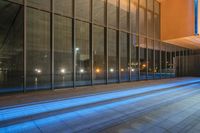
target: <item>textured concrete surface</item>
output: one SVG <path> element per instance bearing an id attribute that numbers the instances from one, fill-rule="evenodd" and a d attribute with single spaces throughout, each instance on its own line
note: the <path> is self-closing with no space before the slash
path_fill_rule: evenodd
<path id="1" fill-rule="evenodd" d="M 13 94 L 12 96 L 6 95 L 1 97 L 2 103 L 0 110 L 0 132 L 2 133 L 6 132 L 11 133 L 16 132 L 25 133 L 29 132 L 34 133 L 58 133 L 62 132 L 71 133 L 77 132 L 84 133 L 93 133 L 97 132 L 108 133 L 132 133 L 136 132 L 147 133 L 156 133 L 169 132 L 176 133 L 178 132 L 183 133 L 187 132 L 196 133 L 200 133 L 200 78 L 182 78 L 180 79 L 151 81 L 134 83 L 124 83 L 117 87 L 117 84 L 105 86 L 102 90 L 99 90 L 100 86 L 96 87 L 95 91 L 87 91 L 84 93 L 69 92 L 74 95 L 81 95 L 77 97 L 71 97 L 62 93 L 68 91 L 62 90 L 55 92 L 34 92 L 26 94 Z M 19 100 L 15 99 L 16 95 L 20 95 Z M 107 90 L 105 88 L 113 88 Z M 42 96 L 47 98 L 39 98 Z M 13 106 L 9 106 L 12 104 L 13 102 Z"/>

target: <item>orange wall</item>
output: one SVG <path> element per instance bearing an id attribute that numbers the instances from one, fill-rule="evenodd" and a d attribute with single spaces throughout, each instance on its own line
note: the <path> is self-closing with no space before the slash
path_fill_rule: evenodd
<path id="1" fill-rule="evenodd" d="M 191 36 L 195 35 L 194 34 L 194 23 L 195 25 L 194 18 L 194 0 L 162 0 L 161 5 L 161 40 L 166 40 L 184 37 Z"/>

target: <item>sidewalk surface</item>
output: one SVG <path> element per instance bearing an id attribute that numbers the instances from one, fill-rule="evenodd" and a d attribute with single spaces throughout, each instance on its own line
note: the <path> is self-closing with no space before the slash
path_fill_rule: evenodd
<path id="1" fill-rule="evenodd" d="M 102 132 L 109 133 L 123 133 L 146 132 L 150 133 L 171 132 L 200 132 L 200 78 L 194 78 L 190 77 L 186 78 L 168 79 L 152 81 L 143 81 L 130 83 L 126 83 L 85 87 L 48 91 L 42 91 L 4 95 L 0 96 L 0 133 L 11 133 L 16 132 L 25 133 L 29 132 L 34 133 L 53 133 L 58 132 L 75 133 L 73 132 L 88 133 Z"/>

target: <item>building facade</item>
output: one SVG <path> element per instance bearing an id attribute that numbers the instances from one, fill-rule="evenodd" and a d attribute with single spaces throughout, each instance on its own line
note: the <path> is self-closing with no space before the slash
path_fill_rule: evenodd
<path id="1" fill-rule="evenodd" d="M 185 48 L 162 42 L 160 39 L 160 3 L 155 0 L 0 0 L 0 18 L 5 18 L 0 20 L 0 93 L 22 91 L 26 91 L 65 88 L 82 86 L 114 83 L 167 78 L 173 78 L 179 76 L 186 76 L 188 71 L 187 56 L 191 53 L 190 49 Z"/>

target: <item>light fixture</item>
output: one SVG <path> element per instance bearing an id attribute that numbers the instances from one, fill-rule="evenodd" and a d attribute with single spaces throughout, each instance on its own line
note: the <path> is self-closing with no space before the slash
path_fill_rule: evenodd
<path id="1" fill-rule="evenodd" d="M 142 67 L 145 68 L 146 66 L 146 64 L 143 64 Z"/>
<path id="2" fill-rule="evenodd" d="M 84 73 L 84 69 L 80 69 L 80 73 Z"/>
<path id="3" fill-rule="evenodd" d="M 77 47 L 75 50 L 78 51 L 81 49 Z"/>
<path id="4" fill-rule="evenodd" d="M 59 71 L 63 74 L 67 73 L 65 72 L 67 71 L 63 68 Z"/>
<path id="5" fill-rule="evenodd" d="M 100 69 L 98 67 L 96 70 L 96 73 L 100 73 Z"/>
<path id="6" fill-rule="evenodd" d="M 37 69 L 36 67 L 35 72 L 38 74 L 42 73 L 42 70 L 41 69 Z"/>
<path id="7" fill-rule="evenodd" d="M 111 67 L 110 72 L 114 72 L 114 69 L 112 68 Z"/>
<path id="8" fill-rule="evenodd" d="M 136 69 L 131 69 L 132 72 L 136 71 L 134 70 Z"/>
<path id="9" fill-rule="evenodd" d="M 121 68 L 121 72 L 124 72 L 124 70 L 125 69 Z"/>

